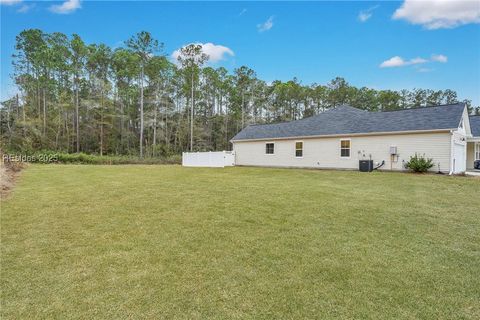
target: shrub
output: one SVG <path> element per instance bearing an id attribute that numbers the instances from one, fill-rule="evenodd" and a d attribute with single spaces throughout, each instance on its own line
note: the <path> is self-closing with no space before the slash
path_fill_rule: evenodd
<path id="1" fill-rule="evenodd" d="M 66 153 L 50 151 L 41 151 L 26 155 L 18 155 L 22 160 L 22 161 L 34 163 L 51 163 L 74 164 L 95 164 L 99 165 L 106 164 L 110 165 L 123 164 L 177 164 L 181 163 L 181 156 L 177 155 L 165 157 L 151 157 L 141 158 L 133 156 L 103 156 L 80 153 Z"/>
<path id="2" fill-rule="evenodd" d="M 434 166 L 433 159 L 429 158 L 424 157 L 426 156 L 418 156 L 416 153 L 414 157 L 413 155 L 407 163 L 406 163 L 405 167 L 413 171 L 418 173 L 422 173 L 426 172 L 431 168 Z"/>

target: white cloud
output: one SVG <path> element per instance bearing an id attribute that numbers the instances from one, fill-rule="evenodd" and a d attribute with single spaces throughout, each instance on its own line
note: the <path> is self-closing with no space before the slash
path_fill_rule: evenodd
<path id="1" fill-rule="evenodd" d="M 62 14 L 67 14 L 71 13 L 80 8 L 81 8 L 81 5 L 80 0 L 68 0 L 59 5 L 53 5 L 49 7 L 49 10 L 55 13 Z"/>
<path id="2" fill-rule="evenodd" d="M 35 4 L 34 3 L 30 5 L 26 4 L 24 4 L 16 11 L 19 13 L 26 13 L 31 10 L 31 9 L 35 7 Z"/>
<path id="3" fill-rule="evenodd" d="M 426 63 L 429 61 L 420 57 L 416 57 L 418 58 L 414 58 L 409 61 L 406 62 L 406 63 L 411 65 L 412 64 L 421 64 Z"/>
<path id="4" fill-rule="evenodd" d="M 417 71 L 421 73 L 426 73 L 434 71 L 432 70 L 434 69 L 426 68 L 418 68 Z"/>
<path id="5" fill-rule="evenodd" d="M 242 10 L 238 15 L 239 16 L 241 16 L 247 12 L 247 9 L 245 8 L 243 9 Z"/>
<path id="6" fill-rule="evenodd" d="M 9 6 L 10 5 L 14 5 L 22 2 L 22 0 L 0 0 L 0 4 Z"/>
<path id="7" fill-rule="evenodd" d="M 456 1 L 450 0 L 405 0 L 401 7 L 396 10 L 393 15 L 392 19 L 403 19 L 413 24 L 421 25 L 428 29 L 453 28 L 462 25 L 472 23 L 480 23 L 480 0 L 460 0 Z"/>
<path id="8" fill-rule="evenodd" d="M 365 22 L 369 19 L 371 18 L 372 14 L 373 13 L 369 12 L 361 11 L 358 15 L 358 20 L 361 22 Z"/>
<path id="9" fill-rule="evenodd" d="M 385 61 L 384 61 L 380 64 L 380 68 L 384 68 L 399 67 L 411 65 L 418 65 L 427 63 L 432 62 L 438 62 L 445 63 L 449 60 L 448 59 L 445 55 L 432 55 L 430 60 L 419 57 L 414 58 L 409 60 L 406 60 L 399 56 L 395 56 Z"/>
<path id="10" fill-rule="evenodd" d="M 447 56 L 441 54 L 437 55 L 435 55 L 435 54 L 431 56 L 431 60 L 434 61 L 444 63 L 446 63 L 448 60 Z"/>
<path id="11" fill-rule="evenodd" d="M 223 60 L 225 60 L 228 55 L 230 56 L 234 56 L 234 52 L 230 48 L 220 45 L 216 45 L 212 43 L 196 43 L 194 44 L 198 44 L 202 46 L 202 52 L 209 56 L 208 61 L 214 63 Z M 172 59 L 176 62 L 181 52 L 179 48 L 172 53 Z M 186 44 L 184 47 L 187 46 Z"/>
<path id="12" fill-rule="evenodd" d="M 274 17 L 272 16 L 270 16 L 265 22 L 257 25 L 257 28 L 259 32 L 262 32 L 270 30 L 273 26 L 274 25 L 273 22 Z"/>
<path id="13" fill-rule="evenodd" d="M 357 18 L 361 22 L 365 22 L 371 18 L 373 14 L 373 11 L 378 8 L 378 4 L 377 6 L 370 7 L 369 9 L 360 11 Z"/>
<path id="14" fill-rule="evenodd" d="M 234 56 L 234 52 L 229 48 L 221 45 L 216 45 L 212 43 L 204 43 L 206 44 L 202 44 L 202 51 L 209 56 L 209 61 L 212 62 L 217 62 L 226 58 L 226 55 Z"/>
<path id="15" fill-rule="evenodd" d="M 397 67 L 404 66 L 406 63 L 403 58 L 402 58 L 399 56 L 395 56 L 381 63 L 380 66 L 382 68 L 393 67 Z"/>

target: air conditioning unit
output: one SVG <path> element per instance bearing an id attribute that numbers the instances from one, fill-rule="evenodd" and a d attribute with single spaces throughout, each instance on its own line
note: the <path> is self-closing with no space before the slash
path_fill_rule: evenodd
<path id="1" fill-rule="evenodd" d="M 397 155 L 397 147 L 395 146 L 391 146 L 390 149 L 390 155 Z"/>

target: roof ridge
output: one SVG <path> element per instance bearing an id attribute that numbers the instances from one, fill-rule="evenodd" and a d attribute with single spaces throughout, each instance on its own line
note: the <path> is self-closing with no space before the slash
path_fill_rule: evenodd
<path id="1" fill-rule="evenodd" d="M 409 110 L 413 110 L 424 109 L 441 107 L 458 105 L 465 104 L 462 102 L 457 102 L 455 103 L 446 104 L 436 105 L 421 106 L 415 107 L 406 108 L 404 109 L 392 110 L 378 111 L 381 113 L 393 112 L 397 112 Z"/>

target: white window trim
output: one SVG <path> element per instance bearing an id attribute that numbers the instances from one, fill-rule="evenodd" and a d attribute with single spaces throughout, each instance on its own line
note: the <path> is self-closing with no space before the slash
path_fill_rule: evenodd
<path id="1" fill-rule="evenodd" d="M 475 142 L 474 149 L 474 155 L 475 161 L 478 160 L 480 160 L 480 142 Z"/>
<path id="2" fill-rule="evenodd" d="M 302 140 L 298 140 L 294 142 L 294 154 L 295 158 L 299 158 L 299 159 L 303 158 L 304 145 L 304 141 Z M 296 150 L 297 152 L 296 145 L 299 142 L 303 143 L 302 144 L 302 156 L 296 156 Z"/>
<path id="3" fill-rule="evenodd" d="M 350 159 L 352 154 L 352 147 L 351 138 L 343 138 L 339 140 L 340 152 L 340 159 Z M 347 156 L 342 156 L 341 153 L 342 147 L 341 145 L 342 141 L 348 141 L 350 142 L 349 145 L 350 146 L 349 149 L 350 150 L 348 158 Z"/>
<path id="4" fill-rule="evenodd" d="M 275 151 L 276 147 L 275 146 L 275 142 L 265 142 L 264 149 L 264 154 L 268 156 L 272 156 L 275 155 Z M 266 145 L 268 144 L 273 144 L 273 153 L 267 153 L 266 150 Z"/>

